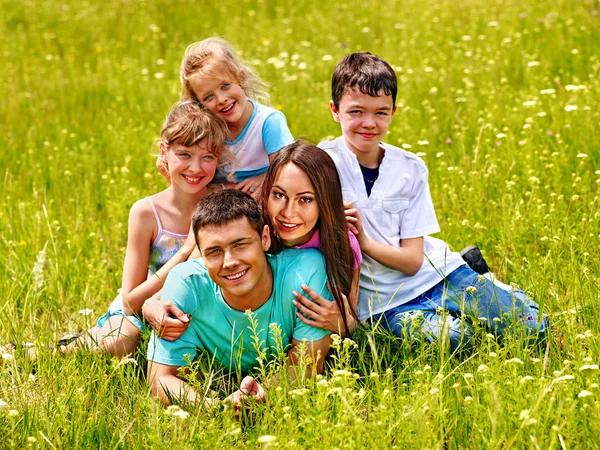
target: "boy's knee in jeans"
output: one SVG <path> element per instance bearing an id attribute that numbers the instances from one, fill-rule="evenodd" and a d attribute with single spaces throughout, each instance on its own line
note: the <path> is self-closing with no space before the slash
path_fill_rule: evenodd
<path id="1" fill-rule="evenodd" d="M 441 313 L 426 311 L 417 310 L 401 312 L 393 316 L 388 326 L 390 331 L 396 336 L 409 340 L 414 343 L 426 342 L 433 343 L 437 342 L 448 343 L 453 351 L 460 346 L 465 347 L 470 346 L 471 328 L 466 322 L 442 311 Z"/>

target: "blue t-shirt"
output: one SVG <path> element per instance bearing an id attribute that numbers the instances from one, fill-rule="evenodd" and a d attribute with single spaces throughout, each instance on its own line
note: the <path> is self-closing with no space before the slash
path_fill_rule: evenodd
<path id="1" fill-rule="evenodd" d="M 195 357 L 199 348 L 209 352 L 229 370 L 245 374 L 258 366 L 256 359 L 258 354 L 249 317 L 245 312 L 232 309 L 225 301 L 218 286 L 212 281 L 200 260 L 192 260 L 178 265 L 170 271 L 161 294 L 161 299 L 170 300 L 182 311 L 192 316 L 191 324 L 178 340 L 171 342 L 158 338 L 153 331 L 148 348 L 148 360 L 171 366 L 187 366 Z M 281 330 L 281 341 L 285 352 L 293 337 L 297 340 L 318 341 L 330 333 L 326 330 L 318 329 L 303 323 L 296 316 L 297 309 L 292 303 L 292 291 L 301 292 L 301 284 L 307 284 L 326 299 L 334 299 L 327 287 L 327 278 L 323 256 L 315 249 L 288 249 L 275 256 L 266 255 L 272 269 L 274 285 L 270 298 L 260 307 L 252 312 L 253 318 L 258 324 L 256 330 L 261 351 L 265 351 L 268 358 L 276 355 L 277 345 L 271 324 L 277 324 Z"/>

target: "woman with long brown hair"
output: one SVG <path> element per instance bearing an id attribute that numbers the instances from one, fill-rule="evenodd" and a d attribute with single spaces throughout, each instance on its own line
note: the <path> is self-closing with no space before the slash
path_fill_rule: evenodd
<path id="1" fill-rule="evenodd" d="M 294 292 L 299 319 L 310 325 L 344 335 L 352 334 L 355 328 L 354 312 L 356 307 L 359 268 L 362 258 L 356 237 L 347 229 L 340 180 L 334 163 L 328 154 L 316 146 L 302 141 L 296 141 L 279 151 L 269 167 L 262 186 L 262 197 L 263 213 L 272 235 L 272 244 L 269 252 L 276 253 L 285 248 L 318 248 L 324 256 L 330 289 L 336 302 L 330 302 L 319 297 L 307 286 L 303 286 L 304 291 L 315 301 L 310 300 L 301 294 Z"/>

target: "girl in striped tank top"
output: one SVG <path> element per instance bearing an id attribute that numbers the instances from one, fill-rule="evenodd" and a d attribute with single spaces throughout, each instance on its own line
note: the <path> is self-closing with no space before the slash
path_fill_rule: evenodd
<path id="1" fill-rule="evenodd" d="M 82 345 L 106 351 L 115 356 L 121 357 L 133 352 L 137 346 L 144 325 L 141 313 L 144 302 L 161 289 L 168 273 L 175 265 L 188 259 L 196 245 L 192 235 L 188 236 L 193 211 L 198 201 L 209 193 L 209 183 L 213 180 L 217 166 L 227 161 L 229 153 L 224 146 L 228 131 L 225 122 L 207 111 L 194 101 L 189 100 L 180 103 L 170 112 L 162 128 L 159 146 L 159 163 L 171 184 L 168 188 L 156 194 L 137 201 L 130 210 L 128 228 L 128 240 L 120 292 L 95 327 L 69 344 L 60 348 L 65 352 L 69 352 Z"/>

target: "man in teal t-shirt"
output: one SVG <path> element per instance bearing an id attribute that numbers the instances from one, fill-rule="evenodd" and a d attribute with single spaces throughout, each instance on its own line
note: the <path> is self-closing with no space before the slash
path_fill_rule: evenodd
<path id="1" fill-rule="evenodd" d="M 317 372 L 322 371 L 322 362 L 330 343 L 329 332 L 306 325 L 296 317 L 296 309 L 292 302 L 292 291 L 300 291 L 302 283 L 309 285 L 324 298 L 331 299 L 322 255 L 316 250 L 286 250 L 275 256 L 268 256 L 264 253 L 270 246 L 269 228 L 264 223 L 259 207 L 251 197 L 236 190 L 215 192 L 199 202 L 193 217 L 193 230 L 203 261 L 192 260 L 179 265 L 169 272 L 160 299 L 170 300 L 182 311 L 191 316 L 190 325 L 180 338 L 174 341 L 167 341 L 152 334 L 148 348 L 149 372 L 148 380 L 154 393 L 166 403 L 173 397 L 195 402 L 202 399 L 178 376 L 180 367 L 187 367 L 200 348 L 208 351 L 227 368 L 244 375 L 258 366 L 254 333 L 262 344 L 260 351 L 269 356 L 278 350 L 271 324 L 277 324 L 281 331 L 281 340 L 293 366 L 298 359 L 298 342 L 307 340 L 306 351 L 317 363 Z M 264 396 L 264 390 L 252 377 L 245 377 L 240 389 L 230 397 L 238 407 L 241 396 L 250 395 L 259 400 Z M 257 324 L 252 326 L 250 318 Z"/>

